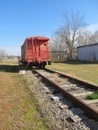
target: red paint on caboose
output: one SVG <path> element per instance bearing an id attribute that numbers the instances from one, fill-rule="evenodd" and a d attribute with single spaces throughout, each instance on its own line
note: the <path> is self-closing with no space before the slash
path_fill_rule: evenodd
<path id="1" fill-rule="evenodd" d="M 34 66 L 38 66 L 42 68 L 44 68 L 47 63 L 50 64 L 50 56 L 48 44 L 49 38 L 45 37 L 42 37 L 38 36 L 36 37 L 30 37 L 26 38 L 26 39 L 24 43 L 21 47 L 21 62 L 26 65 Z"/>

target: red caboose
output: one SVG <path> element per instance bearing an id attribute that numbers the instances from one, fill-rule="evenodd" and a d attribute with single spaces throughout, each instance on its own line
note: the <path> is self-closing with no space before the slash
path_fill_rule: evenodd
<path id="1" fill-rule="evenodd" d="M 49 38 L 45 37 L 42 37 L 39 36 L 35 37 L 30 37 L 26 38 L 26 39 L 24 43 L 21 47 L 21 62 L 25 65 L 36 66 L 42 68 L 44 68 L 47 63 L 50 64 L 50 56 L 48 44 Z"/>

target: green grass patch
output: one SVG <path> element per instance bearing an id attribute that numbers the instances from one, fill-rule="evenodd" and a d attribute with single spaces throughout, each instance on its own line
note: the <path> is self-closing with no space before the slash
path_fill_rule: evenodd
<path id="1" fill-rule="evenodd" d="M 98 99 L 98 90 L 92 94 L 88 95 L 86 98 L 91 100 L 96 99 Z"/>
<path id="2" fill-rule="evenodd" d="M 24 113 L 24 117 L 27 122 L 30 122 L 33 118 L 36 114 L 37 116 L 36 110 L 35 112 L 34 108 L 30 107 L 30 106 L 29 104 L 28 111 Z"/>

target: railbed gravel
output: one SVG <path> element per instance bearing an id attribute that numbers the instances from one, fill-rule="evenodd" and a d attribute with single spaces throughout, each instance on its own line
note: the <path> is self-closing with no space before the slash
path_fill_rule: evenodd
<path id="1" fill-rule="evenodd" d="M 40 114 L 40 116 L 44 118 L 45 120 L 46 125 L 48 126 L 50 130 L 98 130 L 98 122 L 90 119 L 85 116 L 84 112 L 79 108 L 75 106 L 73 107 L 72 103 L 65 97 L 61 94 L 60 95 L 60 97 L 64 97 L 57 100 L 53 100 L 52 97 L 56 97 L 54 96 L 59 95 L 58 93 L 56 94 L 56 90 L 50 86 L 50 85 L 46 83 L 42 83 L 42 79 L 36 74 L 36 76 L 30 71 L 26 71 L 26 74 L 24 76 L 29 85 L 27 86 L 30 90 L 32 92 L 32 96 L 35 98 L 38 106 L 37 109 L 39 110 Z M 60 105 L 65 105 L 66 107 L 66 109 L 62 109 L 61 110 Z M 53 94 L 53 90 L 54 92 L 55 94 Z M 47 91 L 48 90 L 50 91 Z"/>

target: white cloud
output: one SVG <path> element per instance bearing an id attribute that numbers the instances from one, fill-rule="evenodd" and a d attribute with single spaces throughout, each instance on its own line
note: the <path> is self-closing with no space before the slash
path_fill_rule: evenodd
<path id="1" fill-rule="evenodd" d="M 96 24 L 89 25 L 84 29 L 86 29 L 92 32 L 93 33 L 98 30 L 98 23 Z"/>

